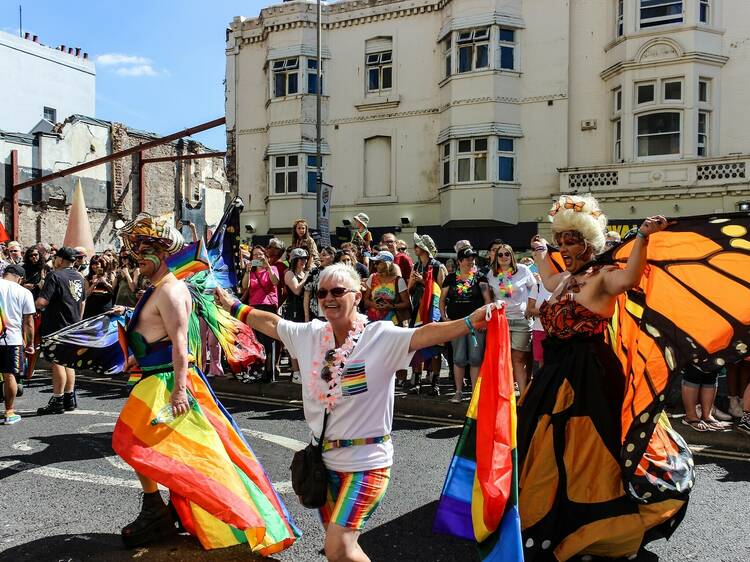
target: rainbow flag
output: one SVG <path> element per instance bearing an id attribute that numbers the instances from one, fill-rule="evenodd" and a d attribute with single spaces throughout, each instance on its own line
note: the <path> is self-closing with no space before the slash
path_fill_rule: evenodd
<path id="1" fill-rule="evenodd" d="M 209 259 L 207 250 L 203 238 L 186 246 L 183 249 L 167 258 L 167 265 L 170 271 L 179 279 L 184 279 L 196 273 L 209 269 Z"/>
<path id="2" fill-rule="evenodd" d="M 434 276 L 434 269 L 431 264 L 423 274 L 424 285 L 425 289 L 415 315 L 412 326 L 415 328 L 432 322 L 436 322 L 440 321 L 440 313 L 439 304 L 441 289 Z M 435 346 L 418 350 L 412 358 L 411 365 L 418 365 L 433 358 L 440 353 L 442 346 Z"/>
<path id="3" fill-rule="evenodd" d="M 198 538 L 205 549 L 221 548 L 247 543 L 255 554 L 270 556 L 291 546 L 301 534 L 275 490 L 260 463 L 233 420 L 216 398 L 201 372 L 192 366 L 188 371 L 187 387 L 195 402 L 188 412 L 172 421 L 152 425 L 160 410 L 170 403 L 174 374 L 169 372 L 153 374 L 141 380 L 133 389 L 121 413 L 113 433 L 112 449 L 137 471 L 167 487 L 185 530 Z"/>
<path id="4" fill-rule="evenodd" d="M 516 450 L 516 408 L 510 352 L 510 336 L 505 310 L 495 310 L 488 324 L 484 360 L 468 411 L 465 423 L 450 465 L 439 503 L 433 527 L 433 532 L 451 535 L 477 542 L 481 559 L 495 562 L 523 562 L 523 553 L 518 505 L 518 464 Z"/>
<path id="5" fill-rule="evenodd" d="M 241 254 L 240 249 L 240 215 L 244 207 L 244 203 L 240 197 L 235 197 L 226 208 L 222 217 L 207 245 L 208 256 L 215 279 L 218 285 L 229 290 L 236 291 L 242 277 L 237 273 L 241 270 L 240 259 Z"/>

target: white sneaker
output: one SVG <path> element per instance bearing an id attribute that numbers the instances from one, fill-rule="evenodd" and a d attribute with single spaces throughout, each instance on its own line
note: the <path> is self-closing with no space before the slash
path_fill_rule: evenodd
<path id="1" fill-rule="evenodd" d="M 729 396 L 729 414 L 734 418 L 742 418 L 743 414 L 742 402 L 740 396 Z"/>
<path id="2" fill-rule="evenodd" d="M 712 415 L 718 420 L 724 422 L 728 422 L 733 420 L 733 417 L 727 413 L 724 412 L 716 407 L 714 407 L 712 411 Z"/>
<path id="3" fill-rule="evenodd" d="M 292 377 L 291 382 L 295 384 L 302 384 L 301 376 L 299 371 L 295 371 L 292 373 Z"/>
<path id="4" fill-rule="evenodd" d="M 457 391 L 451 399 L 450 401 L 453 403 L 461 403 L 462 401 L 462 393 L 461 391 Z"/>

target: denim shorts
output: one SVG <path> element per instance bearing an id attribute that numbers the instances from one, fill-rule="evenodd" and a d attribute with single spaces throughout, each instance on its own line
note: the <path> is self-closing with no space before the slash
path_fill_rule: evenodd
<path id="1" fill-rule="evenodd" d="M 481 365 L 484 357 L 485 341 L 485 333 L 478 330 L 474 333 L 476 334 L 477 346 L 474 345 L 470 334 L 461 336 L 451 341 L 453 352 L 453 362 L 455 366 L 464 367 L 468 365 L 476 367 Z"/>

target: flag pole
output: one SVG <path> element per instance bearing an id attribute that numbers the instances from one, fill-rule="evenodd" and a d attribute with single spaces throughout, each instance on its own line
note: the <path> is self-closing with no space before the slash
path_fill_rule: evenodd
<path id="1" fill-rule="evenodd" d="M 321 146 L 322 92 L 322 50 L 321 46 L 322 26 L 322 16 L 321 0 L 317 0 L 317 72 L 316 105 L 316 165 L 317 169 L 316 176 L 316 226 L 319 233 L 321 228 L 322 194 L 322 153 Z"/>

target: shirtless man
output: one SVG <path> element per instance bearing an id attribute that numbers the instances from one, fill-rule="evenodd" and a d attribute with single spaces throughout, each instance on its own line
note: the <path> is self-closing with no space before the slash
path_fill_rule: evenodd
<path id="1" fill-rule="evenodd" d="M 174 373 L 174 383 L 171 399 L 172 412 L 175 417 L 185 414 L 190 408 L 186 388 L 188 361 L 188 323 L 192 302 L 187 286 L 170 272 L 166 262 L 168 256 L 183 244 L 181 235 L 168 224 L 160 224 L 150 218 L 146 219 L 153 223 L 163 238 L 139 233 L 137 218 L 132 233 L 126 233 L 125 243 L 138 264 L 140 275 L 150 279 L 152 286 L 141 299 L 145 299 L 128 326 L 128 339 L 132 343 L 134 334 L 150 347 L 156 343 L 171 342 L 171 362 Z M 134 547 L 174 533 L 176 522 L 159 494 L 157 482 L 135 470 L 144 492 L 142 509 L 137 519 L 122 529 L 123 540 L 127 546 Z M 129 356 L 128 368 L 138 362 L 142 364 L 144 357 Z M 118 452 L 130 463 L 126 452 Z M 113 439 L 113 445 L 117 444 L 116 434 Z M 144 377 L 148 375 L 144 368 Z"/>

